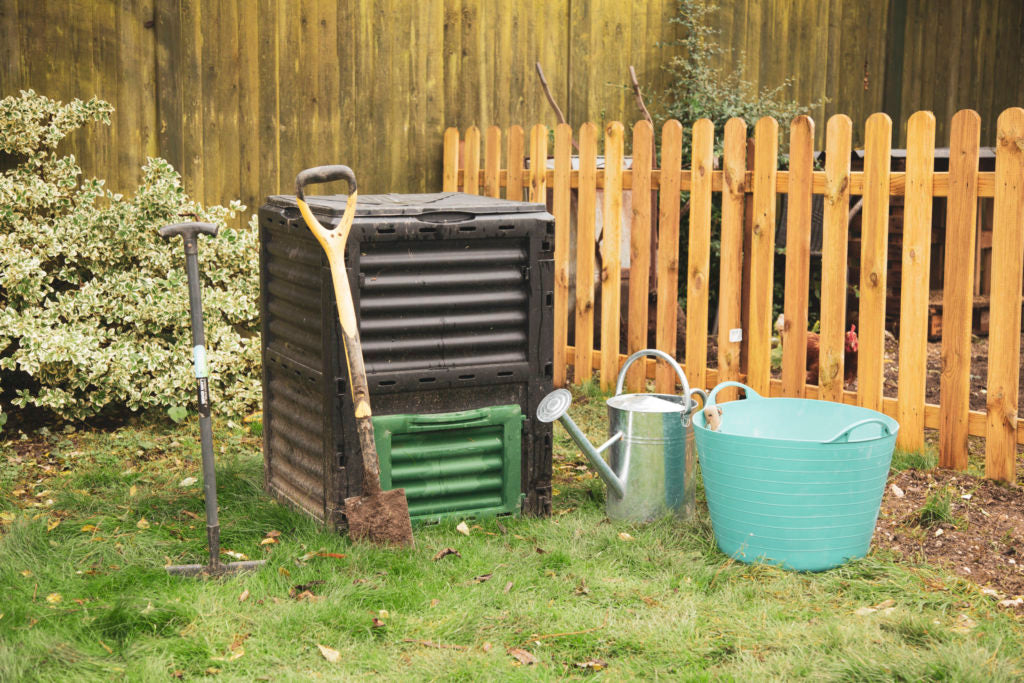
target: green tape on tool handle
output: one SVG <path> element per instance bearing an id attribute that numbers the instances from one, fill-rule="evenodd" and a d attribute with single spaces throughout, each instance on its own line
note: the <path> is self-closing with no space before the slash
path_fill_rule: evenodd
<path id="1" fill-rule="evenodd" d="M 203 345 L 197 345 L 193 347 L 194 361 L 194 371 L 196 379 L 208 378 L 208 367 L 207 363 L 206 350 Z"/>

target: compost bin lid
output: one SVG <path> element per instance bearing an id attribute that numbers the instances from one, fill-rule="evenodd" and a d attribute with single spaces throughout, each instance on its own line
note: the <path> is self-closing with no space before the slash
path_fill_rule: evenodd
<path id="1" fill-rule="evenodd" d="M 502 214 L 547 212 L 544 204 L 515 201 L 484 196 L 447 192 L 449 193 L 360 195 L 357 201 L 356 216 L 386 217 L 391 216 L 413 216 L 429 214 L 459 213 L 479 215 L 484 214 Z M 315 214 L 323 216 L 340 216 L 344 213 L 347 194 L 306 196 L 308 204 Z M 295 195 L 271 195 L 267 201 L 270 205 L 284 207 L 296 207 Z"/>

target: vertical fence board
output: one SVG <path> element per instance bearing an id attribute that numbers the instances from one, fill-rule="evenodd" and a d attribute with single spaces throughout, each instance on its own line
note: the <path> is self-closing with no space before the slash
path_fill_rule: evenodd
<path id="1" fill-rule="evenodd" d="M 618 121 L 609 124 L 605 130 L 604 147 L 605 157 L 603 219 L 601 256 L 602 260 L 601 279 L 602 291 L 600 387 L 606 391 L 613 388 L 619 366 L 619 325 L 621 292 L 620 249 L 622 192 L 622 174 L 624 126 Z"/>
<path id="2" fill-rule="evenodd" d="M 630 240 L 630 261 L 627 349 L 629 354 L 648 347 L 648 328 L 649 278 L 651 263 L 651 179 L 653 144 L 653 126 L 644 119 L 634 124 L 633 137 L 632 194 L 632 208 Z M 636 363 L 630 368 L 627 378 L 627 386 L 631 392 L 643 392 L 645 383 L 644 364 Z"/>
<path id="3" fill-rule="evenodd" d="M 581 126 L 579 138 L 579 172 L 577 232 L 576 305 L 574 366 L 574 381 L 581 384 L 592 376 L 592 357 L 594 328 L 594 308 L 595 288 L 594 275 L 595 259 L 596 179 L 597 125 L 589 121 Z"/>
<path id="4" fill-rule="evenodd" d="M 966 469 L 968 457 L 967 451 L 973 297 L 974 263 L 973 257 L 975 244 L 980 133 L 980 117 L 973 110 L 962 110 L 953 116 L 950 137 L 949 187 L 950 191 L 947 206 L 943 307 L 942 346 L 942 370 L 940 382 L 940 446 L 939 465 L 949 468 Z"/>
<path id="5" fill-rule="evenodd" d="M 931 112 L 921 111 L 911 116 L 907 126 L 906 190 L 904 208 L 901 298 L 898 376 L 898 398 L 896 419 L 900 424 L 898 444 L 908 450 L 921 450 L 924 446 L 924 411 L 927 377 L 927 339 L 933 186 L 935 118 Z"/>
<path id="6" fill-rule="evenodd" d="M 501 130 L 497 125 L 488 127 L 485 137 L 485 169 L 484 194 L 490 197 L 500 197 L 501 140 Z"/>
<path id="7" fill-rule="evenodd" d="M 741 283 L 741 322 L 742 332 L 740 359 L 741 372 L 747 373 L 750 353 L 750 314 L 752 238 L 754 223 L 754 208 L 752 188 L 748 187 L 745 191 L 744 203 L 743 252 L 744 256 Z M 755 142 L 753 137 L 749 137 L 746 142 L 747 171 L 753 174 L 755 163 Z"/>
<path id="8" fill-rule="evenodd" d="M 749 330 L 748 383 L 758 394 L 770 395 L 772 316 L 773 292 L 774 243 L 776 216 L 776 189 L 778 146 L 778 124 L 773 118 L 765 117 L 758 121 L 755 127 L 755 167 L 753 177 L 753 221 L 750 258 Z"/>
<path id="9" fill-rule="evenodd" d="M 682 126 L 677 120 L 669 120 L 662 127 L 661 162 L 658 229 L 656 347 L 675 357 L 677 350 L 678 260 L 680 201 Z M 656 373 L 656 390 L 660 393 L 673 393 L 677 380 L 674 371 L 664 363 L 658 363 Z"/>
<path id="10" fill-rule="evenodd" d="M 709 119 L 701 119 L 694 124 L 692 136 L 692 153 L 687 275 L 686 348 L 685 359 L 687 378 L 691 386 L 706 388 L 710 252 L 712 196 L 712 173 L 714 162 L 714 125 Z"/>
<path id="11" fill-rule="evenodd" d="M 458 192 L 459 140 L 460 139 L 458 128 L 450 127 L 445 130 L 443 145 L 443 159 L 442 192 Z"/>
<path id="12" fill-rule="evenodd" d="M 553 383 L 556 388 L 566 385 L 566 348 L 568 337 L 568 311 L 570 230 L 571 190 L 570 185 L 572 128 L 567 124 L 559 124 L 555 130 L 555 164 L 553 186 L 552 208 L 555 219 L 555 234 L 554 257 L 555 261 L 554 312 Z M 497 196 L 497 188 L 493 196 Z"/>
<path id="13" fill-rule="evenodd" d="M 865 130 L 864 190 L 861 229 L 861 260 L 860 277 L 858 375 L 858 404 L 871 409 L 881 410 L 884 374 L 884 330 L 886 295 L 890 168 L 892 125 L 891 120 L 885 113 L 877 113 L 868 118 Z"/>
<path id="14" fill-rule="evenodd" d="M 548 137 L 546 125 L 536 124 L 531 130 L 530 153 L 530 201 L 544 204 L 546 200 L 546 170 Z"/>
<path id="15" fill-rule="evenodd" d="M 1022 267 L 1024 260 L 1024 155 L 1020 143 L 1024 138 L 1024 108 L 1011 108 L 1003 112 L 998 119 L 996 141 L 996 178 L 993 223 L 993 246 L 992 277 L 1002 290 L 1002 295 L 992 297 L 990 315 L 987 402 L 986 459 L 986 477 L 1011 483 L 1015 481 L 1020 359 Z"/>
<path id="16" fill-rule="evenodd" d="M 507 147 L 508 145 L 507 163 L 508 167 L 506 189 L 506 199 L 521 201 L 523 197 L 524 132 L 521 126 L 515 125 L 509 128 Z"/>
<path id="17" fill-rule="evenodd" d="M 781 333 L 783 347 L 782 394 L 788 397 L 803 398 L 806 380 L 808 311 L 811 227 L 814 124 L 809 116 L 799 116 L 792 121 L 790 129 L 789 190 L 787 210 L 786 256 L 784 298 L 784 328 Z"/>
<path id="18" fill-rule="evenodd" d="M 847 115 L 838 114 L 831 117 L 827 123 L 823 228 L 823 251 L 819 348 L 819 398 L 839 402 L 843 401 L 844 379 L 844 345 L 846 316 L 848 239 L 850 197 L 850 178 L 852 135 L 852 121 Z"/>
<path id="19" fill-rule="evenodd" d="M 479 194 L 480 147 L 480 132 L 476 126 L 471 126 L 466 129 L 464 146 L 463 150 L 464 166 L 463 192 L 468 194 L 475 195 Z"/>
<path id="20" fill-rule="evenodd" d="M 718 371 L 718 381 L 739 380 L 741 343 L 729 333 L 737 328 L 742 336 L 742 317 L 741 313 L 742 295 L 744 209 L 745 199 L 746 144 L 747 126 L 741 118 L 732 118 L 726 123 L 724 133 L 723 166 L 724 175 L 722 203 L 720 280 L 719 288 Z M 719 394 L 719 401 L 733 400 L 736 394 L 734 389 L 726 389 Z"/>

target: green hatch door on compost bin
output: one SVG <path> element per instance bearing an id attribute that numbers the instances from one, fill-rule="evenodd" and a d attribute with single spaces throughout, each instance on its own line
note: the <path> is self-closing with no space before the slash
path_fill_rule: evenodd
<path id="1" fill-rule="evenodd" d="M 453 516 L 485 516 L 519 512 L 520 504 L 522 412 L 519 405 L 505 405 L 451 413 L 375 416 L 373 420 L 380 465 L 381 485 L 383 489 L 405 488 L 410 514 L 414 521 L 425 522 Z"/>

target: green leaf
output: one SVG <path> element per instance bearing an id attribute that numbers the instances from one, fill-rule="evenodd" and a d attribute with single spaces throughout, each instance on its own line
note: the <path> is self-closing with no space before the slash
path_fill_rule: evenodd
<path id="1" fill-rule="evenodd" d="M 172 406 L 166 410 L 168 415 L 175 423 L 181 423 L 187 416 L 187 409 L 181 406 Z"/>

